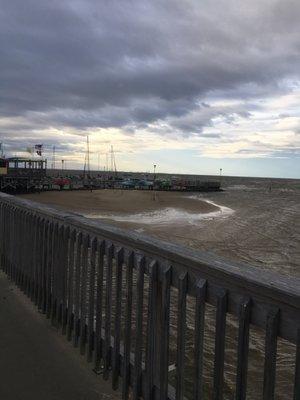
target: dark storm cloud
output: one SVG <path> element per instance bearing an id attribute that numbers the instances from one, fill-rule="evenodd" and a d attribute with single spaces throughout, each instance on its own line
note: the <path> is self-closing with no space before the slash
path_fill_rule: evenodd
<path id="1" fill-rule="evenodd" d="M 168 121 L 174 129 L 185 134 L 201 132 L 204 126 L 212 126 L 217 109 L 204 113 L 203 108 L 210 109 L 205 98 L 212 96 L 222 97 L 225 92 L 240 99 L 283 91 L 282 78 L 297 78 L 300 68 L 300 46 L 299 33 L 300 3 L 296 1 L 208 1 L 199 2 L 190 0 L 164 1 L 125 1 L 67 0 L 61 1 L 13 0 L 1 1 L 0 18 L 0 39 L 1 43 L 0 66 L 0 115 L 4 117 L 23 117 L 32 128 L 68 126 L 83 129 L 91 127 L 123 127 L 127 132 L 154 122 Z M 228 122 L 235 115 L 246 117 L 250 114 L 238 106 L 236 111 L 231 109 L 227 113 Z M 227 111 L 222 110 L 220 115 L 225 118 Z M 196 118 L 194 112 L 199 112 L 200 116 Z"/>

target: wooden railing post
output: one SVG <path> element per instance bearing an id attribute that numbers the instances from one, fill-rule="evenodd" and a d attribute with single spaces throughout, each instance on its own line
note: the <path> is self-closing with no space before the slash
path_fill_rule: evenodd
<path id="1" fill-rule="evenodd" d="M 167 399 L 168 391 L 168 378 L 169 356 L 169 329 L 170 307 L 170 295 L 171 273 L 171 267 L 167 267 L 160 275 L 161 281 L 158 281 L 156 294 L 155 315 L 156 313 L 154 335 L 155 335 L 154 348 L 154 385 L 159 388 L 159 398 L 162 400 Z"/>
<path id="2" fill-rule="evenodd" d="M 156 287 L 156 295 L 154 309 L 154 343 L 153 356 L 154 354 L 153 361 L 153 383 L 158 389 L 160 385 L 161 365 L 161 346 L 162 324 L 162 291 L 163 289 L 162 284 L 159 280 Z"/>

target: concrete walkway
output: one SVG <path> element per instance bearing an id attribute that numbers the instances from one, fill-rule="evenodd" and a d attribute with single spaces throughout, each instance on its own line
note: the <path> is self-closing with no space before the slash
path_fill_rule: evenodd
<path id="1" fill-rule="evenodd" d="M 120 399 L 119 394 L 111 391 L 110 384 L 92 372 L 92 365 L 86 363 L 85 358 L 79 355 L 79 351 L 73 348 L 57 330 L 51 326 L 49 321 L 41 314 L 37 310 L 25 295 L 21 292 L 0 271 L 0 399 L 7 400 L 95 400 Z"/>

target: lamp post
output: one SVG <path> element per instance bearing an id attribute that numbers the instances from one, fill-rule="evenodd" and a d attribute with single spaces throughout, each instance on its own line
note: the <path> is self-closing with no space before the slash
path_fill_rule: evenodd
<path id="1" fill-rule="evenodd" d="M 155 163 L 153 167 L 154 167 L 154 183 L 156 179 L 156 169 L 157 165 Z"/>
<path id="2" fill-rule="evenodd" d="M 154 173 L 153 180 L 153 199 L 155 202 L 156 198 L 155 184 L 156 178 L 156 169 L 157 165 L 155 163 L 153 166 L 153 175 Z"/>

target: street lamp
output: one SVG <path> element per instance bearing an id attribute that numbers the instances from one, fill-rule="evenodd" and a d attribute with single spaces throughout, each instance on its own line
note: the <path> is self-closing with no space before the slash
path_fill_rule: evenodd
<path id="1" fill-rule="evenodd" d="M 156 179 L 156 166 L 158 165 L 154 164 L 154 182 Z"/>

